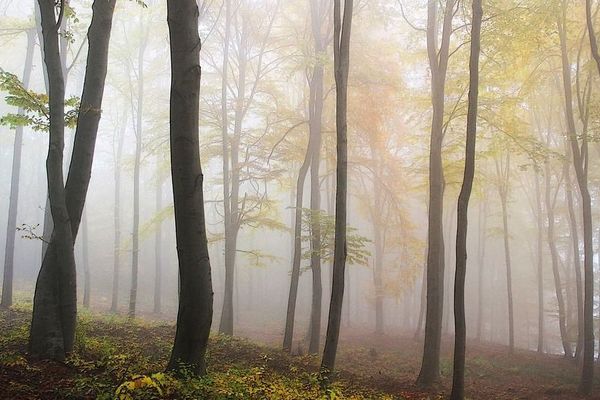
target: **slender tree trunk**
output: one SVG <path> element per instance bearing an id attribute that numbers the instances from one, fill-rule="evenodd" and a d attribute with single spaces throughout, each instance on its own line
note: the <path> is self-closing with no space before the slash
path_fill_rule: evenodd
<path id="1" fill-rule="evenodd" d="M 125 114 L 124 122 L 122 120 L 121 128 L 118 134 L 117 142 L 117 147 L 115 156 L 114 171 L 114 184 L 115 188 L 114 195 L 114 219 L 113 272 L 112 295 L 111 302 L 111 312 L 116 313 L 118 310 L 119 286 L 120 257 L 121 251 L 121 224 L 120 220 L 121 192 L 121 166 L 123 149 L 125 132 L 127 124 L 127 114 Z"/>
<path id="2" fill-rule="evenodd" d="M 483 13 L 481 0 L 474 0 L 472 4 L 472 19 L 469 73 L 470 80 L 469 85 L 464 176 L 457 207 L 456 263 L 454 290 L 455 345 L 454 349 L 453 382 L 450 399 L 460 400 L 464 398 L 464 385 L 466 338 L 465 293 L 465 284 L 467 261 L 468 208 L 473 182 L 475 170 L 475 160 L 478 104 L 479 64 L 481 26 Z"/>
<path id="3" fill-rule="evenodd" d="M 30 354 L 35 357 L 63 360 L 73 347 L 76 318 L 76 279 L 73 246 L 73 237 L 65 197 L 65 190 L 63 178 L 64 122 L 64 102 L 65 94 L 63 74 L 60 57 L 57 22 L 55 18 L 55 1 L 45 0 L 38 0 L 42 25 L 44 44 L 44 58 L 49 79 L 49 91 L 50 135 L 48 155 L 46 163 L 50 204 L 54 222 L 54 230 L 51 240 L 51 245 L 46 252 L 36 284 L 29 347 Z"/>
<path id="4" fill-rule="evenodd" d="M 231 4 L 230 0 L 225 0 L 225 31 L 223 56 L 221 99 L 222 150 L 223 186 L 224 228 L 225 246 L 224 244 L 225 261 L 225 284 L 221 320 L 219 332 L 232 334 L 233 330 L 233 325 L 232 316 L 225 318 L 225 313 L 232 314 L 232 295 L 228 292 L 232 291 L 232 279 L 231 252 L 231 227 L 232 223 L 231 214 L 233 206 L 238 207 L 237 203 L 233 203 L 231 197 L 231 191 L 229 160 L 230 147 L 228 109 L 227 95 L 228 85 L 229 50 L 231 31 Z"/>
<path id="5" fill-rule="evenodd" d="M 162 311 L 161 293 L 162 285 L 162 219 L 158 219 L 155 235 L 155 271 L 154 294 L 154 313 L 159 315 Z M 162 180 L 160 176 L 160 171 L 157 172 L 156 205 L 157 214 L 162 210 L 162 198 L 163 194 L 162 187 Z M 157 160 L 157 165 L 161 164 Z"/>
<path id="6" fill-rule="evenodd" d="M 168 367 L 169 370 L 176 370 L 183 366 L 200 375 L 206 372 L 205 356 L 212 319 L 213 294 L 210 263 L 208 250 L 203 199 L 203 176 L 200 163 L 199 150 L 199 98 L 201 69 L 199 63 L 199 56 L 201 44 L 198 34 L 198 8 L 195 0 L 167 0 L 171 58 L 170 133 L 171 155 L 171 170 L 173 186 L 177 248 L 179 263 L 180 289 L 176 336 Z"/>
<path id="7" fill-rule="evenodd" d="M 23 145 L 23 127 L 20 126 L 15 129 L 15 136 L 13 148 L 13 154 L 11 174 L 11 184 L 9 202 L 8 219 L 6 235 L 5 253 L 3 277 L 2 294 L 0 306 L 8 308 L 12 305 L 13 299 L 14 256 L 14 251 L 16 232 L 20 177 L 22 147 Z M 36 31 L 30 28 L 27 32 L 27 45 L 22 82 L 24 88 L 27 89 L 29 86 L 33 62 L 33 54 L 35 46 L 35 39 Z M 19 108 L 18 115 L 23 114 L 23 110 Z"/>
<path id="8" fill-rule="evenodd" d="M 344 285 L 347 249 L 346 236 L 347 207 L 347 105 L 351 25 L 352 27 L 353 0 L 345 0 L 342 12 L 341 0 L 334 0 L 334 66 L 336 86 L 336 121 L 337 143 L 336 190 L 335 232 L 333 278 L 326 338 L 320 370 L 325 384 L 331 380 L 336 358 L 340 327 L 344 290 Z"/>
<path id="9" fill-rule="evenodd" d="M 539 178 L 540 180 L 539 174 L 536 170 L 535 175 L 536 206 L 537 208 L 536 218 L 537 226 L 537 238 L 536 245 L 538 297 L 538 336 L 537 349 L 538 353 L 544 353 L 544 293 L 543 270 L 544 263 L 543 254 L 543 234 L 544 230 L 543 223 L 543 209 Z"/>
<path id="10" fill-rule="evenodd" d="M 570 72 L 566 48 L 566 31 L 564 27 L 566 20 L 566 4 L 563 2 L 562 29 L 559 22 L 559 30 L 561 41 L 561 47 L 563 71 L 563 81 L 565 89 L 565 100 L 567 112 L 567 124 L 576 175 L 582 203 L 584 251 L 584 307 L 583 316 L 584 332 L 582 372 L 579 391 L 584 394 L 591 394 L 593 386 L 594 364 L 594 326 L 593 313 L 594 305 L 593 246 L 593 235 L 591 197 L 588 189 L 587 166 L 588 157 L 587 144 L 587 138 L 584 134 L 581 149 L 577 137 L 573 113 L 567 110 L 572 109 Z M 592 55 L 600 72 L 600 57 L 597 46 L 595 33 L 592 24 L 591 0 L 586 0 L 586 19 Z"/>
<path id="11" fill-rule="evenodd" d="M 566 324 L 565 307 L 564 298 L 562 290 L 562 285 L 559 268 L 559 256 L 556 244 L 554 231 L 555 221 L 554 211 L 555 207 L 554 201 L 551 197 L 551 182 L 550 178 L 551 170 L 546 160 L 545 169 L 546 178 L 545 191 L 546 212 L 548 221 L 547 235 L 548 243 L 550 249 L 553 275 L 558 306 L 559 327 L 563 349 L 566 357 L 568 358 L 572 357 L 572 351 L 570 343 L 568 339 Z"/>
<path id="12" fill-rule="evenodd" d="M 433 112 L 429 156 L 429 194 L 427 275 L 427 300 L 424 345 L 421 369 L 417 381 L 420 386 L 428 387 L 438 380 L 440 376 L 440 370 L 439 366 L 442 328 L 444 289 L 444 261 L 443 210 L 444 176 L 442 158 L 445 84 L 449 55 L 449 44 L 452 31 L 452 21 L 456 0 L 446 0 L 443 20 L 442 39 L 439 50 L 437 44 L 437 35 L 438 29 L 437 18 L 438 0 L 428 0 L 427 45 L 429 62 L 431 71 L 431 95 Z"/>
<path id="13" fill-rule="evenodd" d="M 572 186 L 572 182 L 570 174 L 570 167 L 565 159 L 565 164 L 566 180 L 565 184 L 567 201 L 569 218 L 569 227 L 572 247 L 573 267 L 575 275 L 576 290 L 577 320 L 577 342 L 575 356 L 577 360 L 581 360 L 583 345 L 583 335 L 584 331 L 583 322 L 583 286 L 581 270 L 581 261 L 579 247 L 579 235 L 576 216 L 575 212 Z"/>
<path id="14" fill-rule="evenodd" d="M 478 292 L 478 297 L 477 328 L 477 332 L 476 337 L 479 342 L 482 340 L 483 318 L 483 305 L 484 301 L 483 290 L 483 279 L 486 262 L 486 256 L 485 256 L 487 237 L 487 195 L 480 201 L 478 222 L 479 226 L 478 247 L 477 265 L 478 263 L 478 284 L 477 288 Z"/>
<path id="15" fill-rule="evenodd" d="M 304 161 L 300 168 L 297 181 L 296 190 L 295 216 L 294 223 L 294 245 L 292 266 L 290 288 L 287 305 L 286 320 L 283 345 L 283 349 L 289 353 L 292 349 L 295 313 L 297 298 L 300 273 L 300 266 L 302 254 L 301 232 L 302 218 L 302 206 L 304 190 L 304 185 L 310 162 L 310 154 L 309 150 L 311 145 L 309 142 Z"/>

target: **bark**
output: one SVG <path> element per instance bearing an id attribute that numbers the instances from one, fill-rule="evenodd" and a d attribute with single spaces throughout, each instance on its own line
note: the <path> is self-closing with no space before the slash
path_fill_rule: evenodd
<path id="1" fill-rule="evenodd" d="M 84 83 L 72 157 L 66 184 L 63 185 L 64 116 L 64 91 L 63 68 L 59 51 L 58 31 L 54 15 L 54 1 L 38 0 L 44 39 L 44 52 L 49 84 L 49 95 L 51 99 L 50 145 L 47 162 L 49 195 L 54 225 L 52 239 L 44 256 L 37 283 L 34 298 L 34 307 L 29 345 L 31 354 L 40 357 L 62 359 L 73 347 L 76 318 L 76 279 L 73 247 L 81 219 L 90 177 L 107 67 L 108 51 L 113 14 L 116 0 L 94 0 L 92 19 L 88 32 L 89 48 Z"/>
<path id="2" fill-rule="evenodd" d="M 468 207 L 474 178 L 478 104 L 479 65 L 481 26 L 483 13 L 481 0 L 474 0 L 472 6 L 472 14 L 471 43 L 469 69 L 469 86 L 467 120 L 464 176 L 457 207 L 456 261 L 454 288 L 455 345 L 454 349 L 453 382 L 450 399 L 464 399 L 464 385 L 466 338 L 465 293 L 465 284 L 467 260 Z"/>
<path id="3" fill-rule="evenodd" d="M 65 190 L 63 178 L 64 120 L 64 107 L 65 89 L 59 49 L 58 28 L 54 13 L 55 5 L 53 0 L 38 0 L 42 26 L 44 45 L 44 60 L 48 74 L 49 88 L 49 110 L 50 120 L 48 157 L 46 164 L 50 205 L 54 223 L 54 231 L 37 279 L 34 297 L 33 312 L 29 341 L 29 353 L 35 357 L 63 360 L 73 347 L 76 319 L 76 288 L 75 263 L 73 249 L 73 237 L 65 197 Z"/>
<path id="4" fill-rule="evenodd" d="M 113 176 L 115 189 L 114 194 L 114 229 L 113 260 L 113 278 L 111 304 L 111 312 L 115 313 L 118 311 L 119 283 L 121 234 L 120 210 L 121 200 L 121 166 L 125 132 L 127 124 L 127 115 L 126 113 L 123 123 L 122 121 L 120 132 L 118 133 L 116 154 L 115 155 L 114 172 Z"/>
<path id="5" fill-rule="evenodd" d="M 428 0 L 427 45 L 429 62 L 431 73 L 431 97 L 433 111 L 429 155 L 429 198 L 428 229 L 427 238 L 428 244 L 427 267 L 427 299 L 424 348 L 421 368 L 417 381 L 420 386 L 427 387 L 440 379 L 440 354 L 443 312 L 444 284 L 444 263 L 443 210 L 444 176 L 442 158 L 445 82 L 449 56 L 449 46 L 452 29 L 452 21 L 456 0 L 446 0 L 442 32 L 442 40 L 438 50 L 437 39 L 437 0 Z"/>
<path id="6" fill-rule="evenodd" d="M 142 144 L 144 97 L 144 57 L 147 41 L 147 36 L 143 38 L 138 50 L 138 59 L 137 74 L 138 78 L 137 87 L 137 93 L 136 124 L 135 135 L 136 139 L 135 146 L 133 190 L 133 217 L 132 240 L 132 269 L 130 295 L 128 315 L 131 318 L 135 317 L 137 306 L 138 274 L 139 266 L 139 249 L 140 197 L 140 182 L 141 162 Z M 142 16 L 139 23 L 143 25 Z"/>
<path id="7" fill-rule="evenodd" d="M 201 71 L 199 60 L 201 44 L 198 34 L 198 20 L 199 12 L 195 0 L 167 0 L 171 61 L 170 130 L 171 170 L 173 189 L 180 290 L 176 334 L 173 348 L 168 366 L 168 370 L 177 370 L 184 365 L 199 375 L 206 372 L 205 355 L 212 319 L 213 295 L 210 264 L 206 231 L 203 195 L 203 178 L 199 153 L 199 98 Z"/>
<path id="8" fill-rule="evenodd" d="M 341 0 L 334 0 L 334 65 L 336 88 L 336 118 L 337 148 L 336 181 L 335 239 L 334 246 L 333 278 L 327 330 L 322 361 L 320 369 L 325 385 L 330 381 L 334 370 L 338 344 L 342 310 L 347 249 L 346 239 L 347 205 L 347 111 L 350 41 L 353 7 L 353 0 L 345 0 L 342 13 Z"/>
<path id="9" fill-rule="evenodd" d="M 23 140 L 23 127 L 21 125 L 15 129 L 15 136 L 13 148 L 13 154 L 11 174 L 11 185 L 10 189 L 8 217 L 6 236 L 5 253 L 3 277 L 2 294 L 0 306 L 8 308 L 12 305 L 13 299 L 14 254 L 15 239 L 16 235 L 20 177 Z M 27 32 L 27 46 L 22 81 L 23 86 L 26 90 L 29 86 L 33 62 L 33 54 L 35 46 L 35 39 L 36 31 L 30 28 Z M 23 110 L 19 109 L 17 113 L 22 114 Z"/>
<path id="10" fill-rule="evenodd" d="M 566 45 L 566 5 L 563 1 L 562 17 L 559 21 L 559 34 L 561 41 L 562 67 L 567 119 L 567 130 L 573 158 L 573 162 L 581 198 L 582 206 L 583 235 L 584 247 L 584 302 L 583 321 L 584 327 L 582 372 L 579 391 L 584 394 L 591 394 L 593 385 L 594 365 L 594 329 L 593 312 L 594 304 L 593 247 L 593 236 L 591 198 L 588 187 L 587 167 L 588 159 L 588 149 L 587 138 L 584 134 L 580 148 L 572 110 L 572 100 L 570 70 Z M 591 1 L 586 0 L 586 19 L 592 53 L 600 75 L 600 58 L 598 51 L 595 34 L 592 24 Z"/>

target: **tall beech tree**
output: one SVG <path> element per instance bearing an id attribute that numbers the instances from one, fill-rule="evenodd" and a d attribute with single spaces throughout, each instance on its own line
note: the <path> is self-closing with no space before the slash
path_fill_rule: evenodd
<path id="1" fill-rule="evenodd" d="M 584 253 L 584 284 L 583 335 L 583 355 L 582 372 L 579 391 L 584 394 L 591 394 L 593 386 L 594 364 L 594 322 L 593 318 L 594 308 L 593 243 L 593 232 L 591 198 L 588 186 L 588 139 L 585 134 L 579 139 L 572 110 L 571 73 L 567 50 L 567 44 L 566 15 L 567 3 L 562 1 L 561 14 L 558 19 L 558 27 L 561 49 L 562 73 L 564 92 L 566 124 L 569 142 L 571 147 L 572 159 L 581 199 L 582 209 Z M 600 57 L 598 50 L 595 33 L 592 24 L 591 0 L 586 0 L 586 20 L 592 55 L 600 72 Z"/>
<path id="2" fill-rule="evenodd" d="M 429 154 L 429 188 L 427 241 L 428 245 L 427 256 L 426 288 L 427 294 L 424 347 L 421 370 L 417 379 L 417 383 L 422 386 L 429 386 L 439 379 L 440 373 L 440 354 L 442 327 L 444 288 L 444 249 L 443 226 L 443 197 L 445 185 L 442 158 L 442 152 L 444 133 L 444 111 L 446 74 L 448 68 L 450 39 L 453 30 L 452 22 L 457 0 L 446 0 L 441 31 L 441 41 L 438 49 L 438 0 L 428 0 L 427 35 L 427 48 L 431 77 L 431 86 L 432 118 Z"/>
<path id="3" fill-rule="evenodd" d="M 213 295 L 209 254 L 205 223 L 203 180 L 199 151 L 199 100 L 201 69 L 199 62 L 201 43 L 198 32 L 199 9 L 195 0 L 167 0 L 171 63 L 170 130 L 171 175 L 172 177 L 180 289 L 176 336 L 168 367 L 169 370 L 177 370 L 181 367 L 190 367 L 194 373 L 202 374 L 206 373 L 205 356 L 212 320 L 213 306 Z"/>
<path id="4" fill-rule="evenodd" d="M 452 391 L 450 398 L 456 400 L 460 400 L 464 398 L 465 353 L 466 347 L 465 285 L 467 253 L 468 206 L 472 188 L 475 170 L 475 160 L 479 83 L 479 64 L 482 18 L 483 14 L 482 5 L 482 0 L 473 0 L 472 9 L 471 43 L 469 67 L 469 85 L 464 176 L 457 207 L 456 265 L 454 292 L 454 305 L 455 335 Z"/>
<path id="5" fill-rule="evenodd" d="M 58 31 L 65 4 L 60 2 L 58 21 L 55 15 L 55 5 L 53 0 L 38 0 L 44 41 L 44 57 L 48 75 L 50 111 L 50 143 L 47 161 L 48 185 L 54 228 L 50 243 L 44 257 L 36 285 L 29 342 L 30 353 L 35 357 L 62 359 L 72 350 L 75 336 L 76 312 L 76 278 L 73 248 L 81 220 L 90 179 L 108 63 L 108 50 L 113 16 L 116 0 L 95 0 L 92 6 L 93 12 L 88 34 L 88 52 L 84 82 L 72 156 L 66 184 L 63 184 L 64 112 L 64 81 L 58 39 Z"/>
<path id="6" fill-rule="evenodd" d="M 347 249 L 346 236 L 347 226 L 347 174 L 348 170 L 347 147 L 347 116 L 348 82 L 350 59 L 350 40 L 353 10 L 353 0 L 345 0 L 342 9 L 341 0 L 334 0 L 334 70 L 336 86 L 336 141 L 337 145 L 335 215 L 335 229 L 333 275 L 330 306 L 325 344 L 320 370 L 325 383 L 330 381 L 335 365 L 339 336 L 342 312 Z"/>

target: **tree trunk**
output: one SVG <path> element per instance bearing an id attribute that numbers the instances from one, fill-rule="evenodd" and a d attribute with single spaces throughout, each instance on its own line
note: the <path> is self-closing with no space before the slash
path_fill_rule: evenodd
<path id="1" fill-rule="evenodd" d="M 115 188 L 114 195 L 114 229 L 113 260 L 113 280 L 112 287 L 111 312 L 116 313 L 118 310 L 119 286 L 120 257 L 121 249 L 121 227 L 120 216 L 121 194 L 121 166 L 123 149 L 125 132 L 127 124 L 127 113 L 121 124 L 121 128 L 118 134 L 117 142 L 117 147 L 115 156 L 114 171 L 114 184 Z"/>
<path id="2" fill-rule="evenodd" d="M 304 189 L 304 185 L 310 162 L 310 155 L 311 139 L 310 137 L 304 161 L 300 168 L 296 188 L 295 218 L 294 223 L 294 245 L 289 297 L 288 298 L 283 346 L 284 351 L 290 352 L 292 349 L 295 313 L 298 290 L 302 252 L 301 227 L 302 229 L 302 206 Z"/>
<path id="3" fill-rule="evenodd" d="M 325 384 L 330 382 L 334 369 L 338 343 L 342 310 L 347 249 L 346 236 L 347 210 L 347 108 L 350 42 L 353 7 L 353 0 L 344 0 L 343 14 L 340 0 L 334 0 L 334 65 L 336 88 L 336 120 L 337 142 L 336 189 L 335 231 L 334 252 L 333 277 L 329 314 L 325 344 L 320 370 Z"/>
<path id="4" fill-rule="evenodd" d="M 0 306 L 8 308 L 12 305 L 13 299 L 14 254 L 15 239 L 16 235 L 20 177 L 23 139 L 23 126 L 18 126 L 15 130 L 15 136 L 13 148 L 13 154 L 11 174 L 11 184 L 9 202 L 8 218 L 6 236 L 5 253 L 3 277 L 2 294 Z M 27 45 L 22 82 L 24 88 L 27 89 L 29 86 L 33 62 L 33 53 L 35 46 L 35 39 L 36 31 L 30 28 L 27 32 Z M 18 115 L 23 114 L 23 110 L 19 108 Z"/>
<path id="5" fill-rule="evenodd" d="M 555 221 L 554 211 L 555 207 L 555 202 L 551 197 L 550 191 L 551 183 L 550 176 L 551 172 L 547 161 L 546 160 L 545 169 L 546 178 L 545 193 L 546 212 L 548 221 L 547 235 L 548 243 L 550 249 L 553 275 L 558 306 L 559 323 L 559 327 L 563 349 L 566 357 L 568 358 L 572 357 L 572 351 L 570 343 L 568 339 L 566 324 L 565 307 L 564 299 L 562 291 L 562 284 L 559 269 L 559 256 L 556 244 L 554 231 Z"/>
<path id="6" fill-rule="evenodd" d="M 63 360 L 73 347 L 76 321 L 76 280 L 72 230 L 65 199 L 65 190 L 63 178 L 64 122 L 64 106 L 65 90 L 59 50 L 58 29 L 55 17 L 55 1 L 45 0 L 38 0 L 42 25 L 44 44 L 44 59 L 48 73 L 49 87 L 50 136 L 48 155 L 46 162 L 50 205 L 54 223 L 54 231 L 51 238 L 51 244 L 46 252 L 38 277 L 34 296 L 33 313 L 29 341 L 29 353 L 35 357 Z"/>
<path id="7" fill-rule="evenodd" d="M 128 315 L 131 318 L 135 317 L 137 305 L 138 275 L 139 263 L 139 239 L 140 185 L 143 122 L 144 94 L 144 57 L 147 37 L 143 37 L 138 50 L 138 61 L 137 74 L 138 78 L 137 85 L 137 92 L 136 125 L 135 134 L 136 138 L 135 147 L 133 193 L 133 217 L 132 240 L 132 270 L 130 296 Z M 143 25 L 142 15 L 140 17 L 140 25 Z"/>
<path id="8" fill-rule="evenodd" d="M 155 234 L 155 271 L 154 294 L 154 314 L 160 314 L 162 310 L 161 298 L 162 280 L 162 219 L 158 219 Z M 162 188 L 162 180 L 160 174 L 160 169 L 157 172 L 156 205 L 157 214 L 162 210 L 162 197 L 163 193 Z M 161 164 L 157 161 L 157 166 Z"/>
<path id="9" fill-rule="evenodd" d="M 537 207 L 536 219 L 537 225 L 537 244 L 536 248 L 537 260 L 537 273 L 538 295 L 538 336 L 537 349 L 538 353 L 544 353 L 544 293 L 543 270 L 544 261 L 543 256 L 543 232 L 544 230 L 542 216 L 543 218 L 543 209 L 539 178 L 540 180 L 539 174 L 536 170 L 535 175 L 536 207 Z"/>
<path id="10" fill-rule="evenodd" d="M 477 332 L 476 337 L 478 342 L 482 341 L 483 318 L 483 303 L 484 299 L 483 292 L 483 274 L 485 269 L 486 259 L 485 255 L 487 238 L 487 195 L 480 201 L 478 223 L 479 227 L 478 238 L 478 254 L 477 258 L 478 270 L 478 284 L 477 288 L 478 292 L 478 301 L 477 308 L 478 306 L 477 319 Z"/>
<path id="11" fill-rule="evenodd" d="M 169 370 L 177 370 L 181 367 L 191 368 L 194 373 L 204 374 L 206 370 L 205 355 L 212 319 L 213 293 L 205 221 L 203 194 L 203 177 L 199 155 L 199 98 L 201 69 L 199 63 L 199 56 L 201 44 L 198 34 L 198 20 L 199 12 L 195 0 L 167 0 L 171 58 L 170 135 L 171 157 L 171 171 L 173 187 L 177 250 L 179 262 L 180 289 L 176 336 L 168 367 Z"/>
<path id="12" fill-rule="evenodd" d="M 566 48 L 566 30 L 564 26 L 566 19 L 566 5 L 563 1 L 562 30 L 559 22 L 559 35 L 560 33 L 563 73 L 563 82 L 565 89 L 565 101 L 567 112 L 567 128 L 577 180 L 582 202 L 584 251 L 584 305 L 583 318 L 584 322 L 583 357 L 582 372 L 579 391 L 584 394 L 591 394 L 593 386 L 594 364 L 594 331 L 593 310 L 594 306 L 593 243 L 591 197 L 588 189 L 587 166 L 587 138 L 584 134 L 580 149 L 572 109 L 572 101 L 570 71 Z M 586 0 L 586 19 L 592 54 L 600 73 L 600 57 L 592 24 L 591 0 Z"/>
<path id="13" fill-rule="evenodd" d="M 444 178 L 442 157 L 445 84 L 449 55 L 449 44 L 452 31 L 452 22 L 456 0 L 446 0 L 443 23 L 442 38 L 439 50 L 437 44 L 437 0 L 428 0 L 427 45 L 428 55 L 431 72 L 431 97 L 433 111 L 429 155 L 429 196 L 428 231 L 427 238 L 428 246 L 426 282 L 427 298 L 424 344 L 422 363 L 417 382 L 420 386 L 428 387 L 438 380 L 440 376 L 439 368 L 443 312 L 444 284 L 444 263 L 443 208 Z"/>
<path id="14" fill-rule="evenodd" d="M 112 19 L 116 0 L 94 1 L 92 19 L 88 32 L 89 48 L 84 83 L 72 157 L 67 180 L 63 186 L 64 112 L 64 81 L 62 75 L 63 68 L 59 52 L 58 33 L 54 13 L 54 1 L 38 0 L 43 30 L 45 62 L 47 67 L 51 108 L 51 138 L 47 162 L 49 195 L 54 225 L 54 231 L 39 274 L 34 297 L 34 307 L 29 344 L 31 354 L 40 357 L 62 359 L 73 347 L 76 319 L 76 277 L 73 247 L 81 218 L 90 177 L 105 80 Z"/>
<path id="15" fill-rule="evenodd" d="M 474 178 L 477 124 L 478 99 L 480 42 L 482 15 L 482 0 L 474 0 L 472 6 L 471 47 L 470 52 L 469 75 L 470 79 L 469 86 L 464 176 L 457 207 L 456 263 L 454 290 L 455 345 L 454 351 L 453 382 L 450 399 L 460 400 L 464 398 L 464 385 L 466 338 L 465 293 L 465 286 L 467 254 L 468 207 Z"/>

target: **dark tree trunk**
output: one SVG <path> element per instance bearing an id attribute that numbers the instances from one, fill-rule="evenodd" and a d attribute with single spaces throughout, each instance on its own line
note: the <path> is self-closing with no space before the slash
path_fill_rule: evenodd
<path id="1" fill-rule="evenodd" d="M 333 275 L 331 297 L 325 345 L 320 369 L 325 385 L 331 380 L 335 365 L 339 336 L 342 311 L 347 248 L 346 237 L 347 208 L 347 109 L 350 41 L 353 7 L 353 0 L 345 0 L 342 12 L 341 0 L 334 0 L 334 65 L 336 88 L 336 121 L 337 143 L 336 188 L 335 231 Z"/>
<path id="2" fill-rule="evenodd" d="M 51 243 L 45 254 L 36 285 L 29 342 L 29 353 L 35 357 L 63 360 L 73 347 L 76 321 L 76 279 L 71 224 L 65 198 L 65 190 L 63 178 L 64 120 L 64 106 L 65 90 L 59 50 L 58 28 L 55 16 L 55 3 L 50 0 L 38 0 L 40 11 L 44 44 L 44 59 L 48 75 L 49 87 L 50 135 L 48 155 L 46 162 L 50 205 L 54 223 L 54 231 L 51 238 Z"/>
<path id="3" fill-rule="evenodd" d="M 92 19 L 88 33 L 89 48 L 84 83 L 72 157 L 67 180 L 63 186 L 64 110 L 64 81 L 62 75 L 63 66 L 59 52 L 58 33 L 54 13 L 54 1 L 38 0 L 43 29 L 45 58 L 48 74 L 50 102 L 54 105 L 51 111 L 51 139 L 47 163 L 48 183 L 54 228 L 52 239 L 44 258 L 36 286 L 30 341 L 30 353 L 36 356 L 61 359 L 73 348 L 76 318 L 76 279 L 73 247 L 80 223 L 90 178 L 106 74 L 109 42 L 113 15 L 116 0 L 94 1 Z"/>
<path id="4" fill-rule="evenodd" d="M 477 124 L 478 100 L 479 70 L 480 41 L 482 17 L 483 13 L 481 0 L 474 0 L 472 6 L 471 48 L 470 52 L 469 75 L 470 79 L 469 86 L 467 121 L 466 143 L 464 176 L 457 207 L 456 263 L 454 291 L 455 343 L 454 352 L 453 381 L 450 399 L 460 400 L 464 398 L 464 385 L 466 338 L 465 295 L 465 283 L 467 259 L 468 206 L 474 178 Z"/>
<path id="5" fill-rule="evenodd" d="M 572 101 L 570 71 L 566 46 L 566 30 L 564 26 L 566 19 L 566 5 L 563 1 L 563 11 L 562 20 L 559 24 L 559 32 L 561 40 L 561 46 L 563 73 L 563 82 L 565 89 L 565 101 L 567 113 L 567 129 L 573 157 L 573 162 L 581 198 L 582 205 L 584 252 L 584 299 L 583 324 L 584 328 L 582 372 L 579 391 L 585 394 L 591 394 L 593 386 L 594 364 L 594 326 L 593 313 L 594 305 L 593 246 L 593 237 L 591 198 L 588 188 L 587 166 L 588 162 L 588 147 L 587 138 L 584 134 L 580 149 L 572 109 Z M 592 24 L 591 0 L 586 0 L 586 19 L 592 55 L 600 72 L 600 57 L 597 46 L 595 33 Z"/>
<path id="6" fill-rule="evenodd" d="M 2 307 L 11 307 L 13 300 L 14 255 L 15 239 L 16 235 L 20 177 L 22 147 L 23 143 L 23 126 L 18 126 L 15 131 L 15 136 L 13 148 L 13 154 L 11 174 L 11 184 L 9 202 L 8 219 L 6 235 L 5 253 L 3 277 L 2 294 L 0 305 Z M 27 45 L 22 82 L 24 88 L 28 89 L 32 70 L 36 31 L 30 28 L 27 32 Z M 17 113 L 22 114 L 23 110 L 19 109 Z"/>
<path id="7" fill-rule="evenodd" d="M 194 373 L 204 374 L 206 370 L 205 355 L 212 319 L 213 294 L 210 263 L 205 225 L 205 218 L 203 196 L 203 177 L 199 155 L 199 97 L 201 70 L 199 62 L 201 43 L 198 34 L 198 20 L 199 12 L 195 0 L 167 0 L 171 58 L 170 135 L 171 159 L 171 175 L 172 175 L 180 289 L 176 336 L 168 367 L 169 370 L 177 370 L 182 366 L 190 367 Z"/>
<path id="8" fill-rule="evenodd" d="M 140 182 L 141 164 L 142 142 L 143 127 L 144 91 L 144 57 L 147 41 L 147 37 L 143 37 L 138 50 L 138 61 L 137 74 L 138 78 L 137 85 L 137 93 L 136 124 L 135 135 L 136 139 L 135 144 L 134 172 L 133 181 L 133 217 L 132 240 L 132 269 L 130 295 L 128 315 L 131 318 L 135 317 L 137 309 L 138 276 L 139 262 L 139 244 L 140 202 Z M 143 26 L 142 16 L 140 16 L 140 24 Z"/>
<path id="9" fill-rule="evenodd" d="M 424 346 L 421 369 L 416 382 L 421 386 L 428 387 L 440 378 L 440 354 L 443 312 L 444 284 L 444 249 L 443 226 L 443 208 L 444 178 L 442 158 L 445 82 L 449 56 L 449 46 L 452 29 L 452 21 L 456 0 L 446 0 L 442 33 L 442 39 L 439 50 L 437 44 L 437 10 L 438 4 L 437 0 L 428 0 L 427 42 L 428 55 L 431 72 L 431 95 L 433 112 L 429 156 L 429 181 L 428 246 L 426 283 L 427 297 Z"/>
<path id="10" fill-rule="evenodd" d="M 309 150 L 311 146 L 309 137 L 309 142 L 304 161 L 300 168 L 296 188 L 295 216 L 294 223 L 294 245 L 292 266 L 290 288 L 287 305 L 286 320 L 283 345 L 283 349 L 289 353 L 292 349 L 293 335 L 295 319 L 295 313 L 297 298 L 300 273 L 300 268 L 302 253 L 302 242 L 301 238 L 302 218 L 302 206 L 304 190 L 304 185 L 310 162 L 310 154 Z"/>

